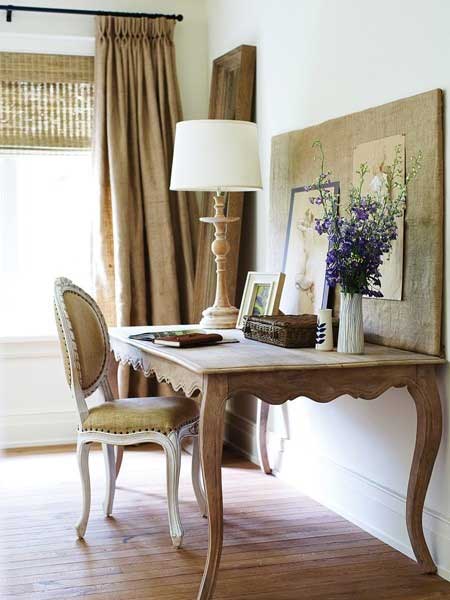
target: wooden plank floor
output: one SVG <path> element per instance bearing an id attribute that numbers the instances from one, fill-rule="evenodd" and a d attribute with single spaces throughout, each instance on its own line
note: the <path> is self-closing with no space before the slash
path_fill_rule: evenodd
<path id="1" fill-rule="evenodd" d="M 69 448 L 9 452 L 2 458 L 0 471 L 1 559 L 3 563 L 0 587 L 2 600 L 65 600 L 87 596 L 91 600 L 195 600 L 203 568 L 207 539 L 207 521 L 199 516 L 190 483 L 190 457 L 184 454 L 181 481 L 181 510 L 185 531 L 184 549 L 176 550 L 171 547 L 166 516 L 164 456 L 155 446 L 142 450 L 126 450 L 116 497 L 114 518 L 104 519 L 101 510 L 104 478 L 102 456 L 98 451 L 91 452 L 91 472 L 93 483 L 93 505 L 85 541 L 76 541 L 73 527 L 78 517 L 80 490 L 74 450 Z M 274 478 L 265 476 L 246 461 L 227 452 L 223 470 L 225 505 L 225 544 L 215 598 L 225 600 L 294 600 L 333 599 L 379 600 L 386 599 L 435 600 L 450 597 L 450 584 L 436 576 L 423 576 L 415 563 L 337 515 Z"/>

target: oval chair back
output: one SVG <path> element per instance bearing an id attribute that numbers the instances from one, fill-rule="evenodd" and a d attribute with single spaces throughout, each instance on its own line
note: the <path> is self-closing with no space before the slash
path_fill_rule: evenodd
<path id="1" fill-rule="evenodd" d="M 85 420 L 89 412 L 85 399 L 106 381 L 110 348 L 109 338 L 106 323 L 99 307 L 93 298 L 67 278 L 56 278 L 54 289 L 55 315 L 67 382 L 76 400 L 81 423 Z"/>

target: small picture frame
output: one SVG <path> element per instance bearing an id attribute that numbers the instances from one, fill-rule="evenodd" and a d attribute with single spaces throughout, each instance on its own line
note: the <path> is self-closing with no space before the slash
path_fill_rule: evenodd
<path id="1" fill-rule="evenodd" d="M 250 315 L 257 316 L 277 314 L 285 278 L 285 273 L 272 273 L 248 272 L 237 322 L 237 328 L 242 328 L 244 323 L 244 317 Z"/>

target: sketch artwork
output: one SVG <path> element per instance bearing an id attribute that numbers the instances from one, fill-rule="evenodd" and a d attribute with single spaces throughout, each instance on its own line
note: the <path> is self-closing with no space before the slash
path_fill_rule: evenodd
<path id="1" fill-rule="evenodd" d="M 403 181 L 405 176 L 405 135 L 396 135 L 361 144 L 355 147 L 353 157 L 353 182 L 356 186 L 358 182 L 356 172 L 362 163 L 368 163 L 369 170 L 362 189 L 363 193 L 385 191 L 387 183 L 387 171 L 394 161 L 395 149 L 400 146 L 401 156 L 401 163 L 403 167 Z M 384 258 L 384 263 L 381 268 L 381 291 L 385 300 L 402 300 L 404 240 L 404 216 L 397 219 L 398 237 L 393 243 L 390 255 Z"/>
<path id="2" fill-rule="evenodd" d="M 318 314 L 319 309 L 327 307 L 329 289 L 325 281 L 326 258 L 328 249 L 328 240 L 326 236 L 320 236 L 315 229 L 315 220 L 322 217 L 322 207 L 311 203 L 309 199 L 314 194 L 313 190 L 300 187 L 292 189 L 283 263 L 283 272 L 287 275 L 280 305 L 280 309 L 286 314 Z M 335 194 L 339 194 L 339 182 L 329 184 Z"/>

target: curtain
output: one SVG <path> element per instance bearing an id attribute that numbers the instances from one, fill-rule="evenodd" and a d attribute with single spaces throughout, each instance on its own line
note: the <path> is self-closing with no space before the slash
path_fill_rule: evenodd
<path id="1" fill-rule="evenodd" d="M 96 230 L 94 234 L 94 262 L 96 295 L 109 325 L 125 326 L 132 325 L 186 323 L 190 321 L 193 299 L 194 261 L 187 193 L 169 192 L 169 184 L 176 122 L 182 119 L 181 105 L 177 79 L 173 38 L 175 21 L 166 19 L 99 17 L 97 21 L 95 66 L 95 89 L 94 160 L 99 187 Z M 130 384 L 129 394 L 145 392 L 143 382 Z"/>

